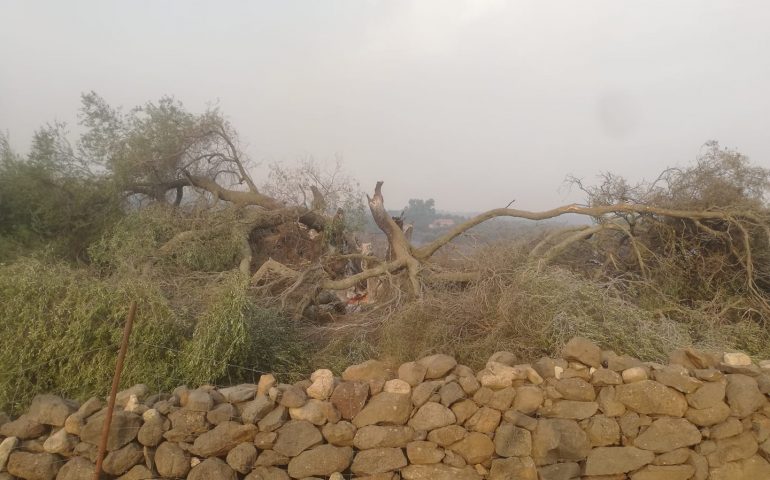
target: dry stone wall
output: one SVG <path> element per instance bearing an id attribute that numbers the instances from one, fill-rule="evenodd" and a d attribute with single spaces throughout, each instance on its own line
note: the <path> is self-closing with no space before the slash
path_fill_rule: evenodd
<path id="1" fill-rule="evenodd" d="M 228 387 L 177 388 L 172 394 L 148 395 L 148 388 L 141 384 L 119 393 L 104 463 L 105 478 L 129 480 L 153 479 L 228 480 L 340 479 L 405 480 L 481 479 L 554 480 L 755 480 L 770 479 L 770 363 L 755 364 L 742 353 L 713 354 L 689 349 L 673 352 L 666 366 L 603 350 L 586 339 L 574 338 L 566 345 L 560 359 L 543 358 L 525 365 L 508 352 L 496 352 L 479 373 L 443 354 L 434 355 L 395 367 L 373 360 L 347 368 L 339 379 L 328 370 L 316 370 L 309 379 L 292 385 L 276 383 L 274 376 L 264 374 L 258 383 Z M 26 413 L 13 420 L 0 416 L 0 479 L 59 480 L 91 480 L 105 413 L 101 399 L 91 399 L 80 405 L 53 395 L 39 395 Z"/>

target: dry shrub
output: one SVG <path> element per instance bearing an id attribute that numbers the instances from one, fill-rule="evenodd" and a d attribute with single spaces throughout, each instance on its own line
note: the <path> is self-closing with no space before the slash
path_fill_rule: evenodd
<path id="1" fill-rule="evenodd" d="M 483 271 L 482 280 L 462 288 L 430 288 L 421 299 L 412 300 L 392 309 L 387 315 L 377 312 L 357 316 L 352 322 L 322 329 L 325 335 L 335 337 L 318 352 L 314 364 L 349 364 L 376 356 L 397 363 L 437 352 L 455 355 L 458 361 L 479 369 L 493 352 L 503 350 L 513 352 L 524 362 L 546 355 L 557 355 L 568 338 L 578 335 L 592 339 L 604 347 L 651 361 L 664 361 L 672 349 L 688 346 L 721 351 L 739 349 L 759 357 L 770 358 L 770 337 L 764 327 L 750 320 L 727 323 L 721 321 L 703 305 L 683 306 L 664 295 L 646 299 L 643 305 L 626 282 L 605 283 L 592 280 L 559 266 L 539 266 L 527 260 L 522 244 L 507 243 L 483 248 L 468 262 Z"/>

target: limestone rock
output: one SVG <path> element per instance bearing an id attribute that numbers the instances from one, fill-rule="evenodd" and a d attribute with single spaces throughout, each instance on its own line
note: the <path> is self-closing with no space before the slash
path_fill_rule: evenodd
<path id="1" fill-rule="evenodd" d="M 8 460 L 7 467 L 7 472 L 16 477 L 28 480 L 54 480 L 62 464 L 60 459 L 57 455 L 46 453 L 32 453 L 18 451 L 11 453 Z"/>
<path id="2" fill-rule="evenodd" d="M 266 467 L 278 465 L 288 465 L 290 458 L 286 456 L 279 454 L 272 450 L 265 450 L 259 454 L 254 466 L 264 466 Z"/>
<path id="3" fill-rule="evenodd" d="M 455 414 L 456 420 L 458 424 L 463 424 L 467 420 L 473 416 L 479 409 L 479 408 L 473 400 L 467 399 L 456 403 L 452 405 L 451 410 Z"/>
<path id="4" fill-rule="evenodd" d="M 252 469 L 257 457 L 257 451 L 255 447 L 252 443 L 243 443 L 239 444 L 229 451 L 226 457 L 226 462 L 232 469 L 241 474 L 248 474 Z"/>
<path id="5" fill-rule="evenodd" d="M 726 392 L 727 402 L 731 409 L 732 415 L 743 418 L 749 415 L 760 408 L 766 402 L 766 398 L 759 390 L 756 380 L 752 377 L 740 374 L 731 374 L 726 376 L 727 380 Z"/>
<path id="6" fill-rule="evenodd" d="M 208 458 L 190 470 L 187 480 L 210 480 L 214 479 L 221 480 L 237 480 L 237 474 L 229 465 L 219 458 Z"/>
<path id="7" fill-rule="evenodd" d="M 91 415 L 102 409 L 102 403 L 97 397 L 92 397 L 81 405 L 79 409 L 68 417 L 65 421 L 64 427 L 67 432 L 73 435 L 79 435 L 81 429 L 85 423 L 85 420 Z"/>
<path id="8" fill-rule="evenodd" d="M 443 354 L 435 354 L 422 358 L 416 362 L 426 367 L 425 379 L 435 379 L 443 377 L 451 371 L 457 364 L 456 360 L 451 356 Z"/>
<path id="9" fill-rule="evenodd" d="M 615 419 L 602 415 L 598 415 L 589 419 L 585 430 L 593 447 L 600 446 L 610 446 L 619 444 L 620 440 L 620 427 Z"/>
<path id="10" fill-rule="evenodd" d="M 489 480 L 506 480 L 510 479 L 525 480 L 538 480 L 538 472 L 533 460 L 529 457 L 510 457 L 512 458 L 498 459 L 493 459 L 489 475 Z"/>
<path id="11" fill-rule="evenodd" d="M 599 406 L 597 402 L 587 402 L 567 400 L 558 400 L 550 401 L 545 402 L 538 412 L 542 417 L 574 419 L 579 420 L 588 418 L 594 415 L 597 411 Z"/>
<path id="12" fill-rule="evenodd" d="M 350 420 L 354 418 L 363 409 L 369 394 L 369 385 L 365 382 L 350 381 L 340 383 L 334 390 L 330 400 L 332 404 L 336 407 L 343 419 Z"/>
<path id="13" fill-rule="evenodd" d="M 214 403 L 213 399 L 207 390 L 197 389 L 189 392 L 185 406 L 188 409 L 192 411 L 207 412 L 213 407 Z"/>
<path id="14" fill-rule="evenodd" d="M 303 406 L 289 409 L 289 416 L 295 420 L 303 420 L 308 421 L 316 425 L 320 426 L 324 424 L 328 421 L 338 421 L 340 418 L 339 413 L 330 402 L 323 401 L 315 399 L 310 399 Z"/>
<path id="15" fill-rule="evenodd" d="M 450 407 L 459 400 L 464 399 L 466 395 L 462 388 L 458 383 L 454 382 L 449 382 L 442 386 L 439 390 L 439 395 L 441 399 L 441 404 L 446 407 Z"/>
<path id="16" fill-rule="evenodd" d="M 353 450 L 349 447 L 337 447 L 325 444 L 303 452 L 299 455 L 291 459 L 288 465 L 288 474 L 293 478 L 299 479 L 316 475 L 319 476 L 328 476 L 335 472 L 343 472 L 349 467 L 353 458 Z"/>
<path id="17" fill-rule="evenodd" d="M 258 466 L 253 469 L 251 473 L 246 476 L 243 480 L 289 480 L 290 478 L 286 472 L 286 471 L 279 468 L 273 467 Z"/>
<path id="18" fill-rule="evenodd" d="M 394 377 L 393 372 L 385 363 L 375 360 L 369 360 L 360 364 L 350 366 L 342 373 L 342 379 L 346 381 L 363 381 L 369 384 L 370 390 L 373 395 L 380 392 L 385 382 Z"/>
<path id="19" fill-rule="evenodd" d="M 728 353 L 724 353 L 722 361 L 724 364 L 732 367 L 747 366 L 752 365 L 752 361 L 750 357 L 744 353 L 740 352 L 730 352 Z"/>
<path id="20" fill-rule="evenodd" d="M 537 465 L 547 465 L 560 460 L 573 461 L 583 460 L 592 448 L 587 434 L 574 420 L 560 419 L 540 419 L 532 436 L 532 456 Z"/>
<path id="21" fill-rule="evenodd" d="M 27 414 L 31 419 L 41 424 L 63 427 L 67 418 L 78 410 L 78 405 L 74 402 L 66 400 L 56 395 L 45 394 L 43 395 L 36 395 L 33 399 Z"/>
<path id="22" fill-rule="evenodd" d="M 246 423 L 255 424 L 274 409 L 275 403 L 267 395 L 256 395 L 254 400 L 250 401 L 243 406 L 241 410 L 241 417 L 243 422 Z"/>
<path id="23" fill-rule="evenodd" d="M 322 443 L 323 439 L 321 432 L 311 423 L 306 421 L 290 421 L 283 426 L 277 431 L 278 436 L 273 446 L 273 450 L 280 454 L 290 457 L 296 456 L 303 451 L 318 444 Z"/>
<path id="24" fill-rule="evenodd" d="M 634 447 L 600 447 L 592 449 L 587 458 L 585 468 L 585 475 L 610 475 L 626 473 L 640 468 L 652 462 L 654 458 L 654 453 L 650 451 L 644 450 Z"/>
<path id="25" fill-rule="evenodd" d="M 104 459 L 102 467 L 105 473 L 116 476 L 124 474 L 132 467 L 140 462 L 144 458 L 143 448 L 135 442 L 131 442 L 126 445 L 118 449 L 109 452 Z"/>
<path id="26" fill-rule="evenodd" d="M 458 468 L 443 464 L 434 464 L 430 465 L 409 465 L 401 470 L 401 475 L 404 480 L 480 480 L 483 478 L 471 467 Z"/>
<path id="27" fill-rule="evenodd" d="M 155 456 L 155 466 L 160 475 L 167 478 L 185 478 L 190 469 L 190 455 L 176 444 L 171 442 L 164 442 L 156 449 Z"/>
<path id="28" fill-rule="evenodd" d="M 111 451 L 119 449 L 136 438 L 142 423 L 142 418 L 134 413 L 119 410 L 113 413 L 107 444 L 107 450 Z M 102 410 L 88 418 L 86 423 L 81 430 L 80 439 L 85 442 L 95 445 L 99 445 L 103 426 L 106 419 L 106 410 Z"/>
<path id="29" fill-rule="evenodd" d="M 197 437 L 194 442 L 192 451 L 197 455 L 204 457 L 223 456 L 239 443 L 252 441 L 257 431 L 256 427 L 250 424 L 246 425 L 228 421 L 216 426 L 211 430 Z"/>
<path id="30" fill-rule="evenodd" d="M 755 455 L 748 458 L 729 463 L 723 466 L 715 468 L 710 471 L 710 480 L 756 480 L 770 478 L 770 463 L 758 455 Z"/>
<path id="31" fill-rule="evenodd" d="M 599 347 L 589 340 L 581 337 L 575 337 L 567 342 L 562 352 L 564 358 L 569 361 L 576 361 L 592 367 L 600 368 L 601 364 L 601 359 L 602 353 Z"/>
<path id="32" fill-rule="evenodd" d="M 415 438 L 415 430 L 410 426 L 380 426 L 370 425 L 358 429 L 353 440 L 353 445 L 359 450 L 364 450 L 376 448 L 400 448 L 404 447 Z"/>
<path id="33" fill-rule="evenodd" d="M 568 480 L 579 479 L 581 469 L 579 464 L 574 462 L 567 462 L 563 463 L 559 463 L 551 465 L 542 466 L 537 469 L 540 476 L 541 480 Z"/>
<path id="34" fill-rule="evenodd" d="M 734 417 L 730 417 L 721 423 L 713 426 L 710 430 L 710 439 L 715 440 L 726 438 L 738 435 L 744 431 L 743 425 L 741 421 Z"/>
<path id="35" fill-rule="evenodd" d="M 568 378 L 555 381 L 555 387 L 558 392 L 563 395 L 563 399 L 587 402 L 593 402 L 596 398 L 596 393 L 593 386 L 591 384 L 580 378 Z"/>
<path id="36" fill-rule="evenodd" d="M 686 399 L 691 408 L 702 409 L 712 407 L 724 401 L 726 390 L 726 382 L 707 382 L 695 391 L 686 395 Z"/>
<path id="37" fill-rule="evenodd" d="M 217 425 L 225 421 L 233 420 L 234 421 L 239 419 L 239 415 L 236 408 L 233 404 L 225 402 L 216 405 L 206 413 L 206 420 L 213 425 Z"/>
<path id="38" fill-rule="evenodd" d="M 429 432 L 427 437 L 429 441 L 433 442 L 441 446 L 445 447 L 455 443 L 463 439 L 468 433 L 466 429 L 458 425 L 450 425 L 448 426 L 436 429 Z"/>
<path id="39" fill-rule="evenodd" d="M 609 386 L 601 389 L 597 397 L 597 402 L 600 410 L 608 417 L 618 417 L 624 414 L 626 411 L 625 405 L 617 400 L 616 395 L 615 387 Z"/>
<path id="40" fill-rule="evenodd" d="M 341 421 L 337 423 L 323 425 L 322 434 L 328 443 L 337 446 L 351 446 L 357 432 L 356 428 L 352 423 L 345 421 Z"/>
<path id="41" fill-rule="evenodd" d="M 495 446 L 491 439 L 486 435 L 476 432 L 471 432 L 458 442 L 451 445 L 447 448 L 463 457 L 468 464 L 474 464 L 481 463 L 491 458 L 495 451 Z"/>
<path id="42" fill-rule="evenodd" d="M 482 407 L 475 412 L 465 423 L 465 427 L 469 430 L 484 433 L 493 433 L 499 424 L 502 416 L 500 411 L 487 407 Z"/>
<path id="43" fill-rule="evenodd" d="M 273 388 L 276 383 L 275 377 L 271 374 L 264 374 L 260 376 L 257 385 L 257 391 L 256 396 L 266 396 L 271 388 Z"/>
<path id="44" fill-rule="evenodd" d="M 747 459 L 754 455 L 758 450 L 757 442 L 751 432 L 745 432 L 739 435 L 727 438 L 716 440 L 716 448 L 713 452 L 706 454 L 710 467 L 717 467 L 733 461 Z"/>
<path id="45" fill-rule="evenodd" d="M 647 369 L 641 366 L 636 366 L 623 370 L 621 375 L 624 383 L 632 383 L 641 381 L 649 379 Z"/>
<path id="46" fill-rule="evenodd" d="M 597 386 L 619 385 L 623 383 L 622 376 L 616 372 L 607 368 L 600 368 L 591 373 L 591 384 Z"/>
<path id="47" fill-rule="evenodd" d="M 380 424 L 385 424 L 402 425 L 406 423 L 412 410 L 411 405 L 411 401 L 409 395 L 384 392 L 372 397 L 363 409 L 354 417 L 352 421 L 355 426 L 359 428 L 367 425 Z M 436 404 L 444 408 L 440 404 Z"/>
<path id="48" fill-rule="evenodd" d="M 351 470 L 354 474 L 361 475 L 371 475 L 393 471 L 401 468 L 407 466 L 407 460 L 403 452 L 400 448 L 374 448 L 358 452 L 355 457 L 351 466 Z"/>
<path id="49" fill-rule="evenodd" d="M 687 409 L 687 403 L 683 394 L 675 390 L 665 386 L 657 382 L 649 380 L 644 380 L 634 383 L 615 386 L 615 398 L 627 407 L 638 413 L 657 415 L 665 415 L 675 417 L 683 417 Z"/>
<path id="50" fill-rule="evenodd" d="M 11 437 L 16 437 L 21 440 L 36 438 L 44 434 L 46 430 L 45 426 L 37 422 L 27 415 L 25 414 L 19 416 L 16 420 L 4 423 L 0 428 L 0 436 Z"/>
<path id="51" fill-rule="evenodd" d="M 48 437 L 43 444 L 43 449 L 48 453 L 59 454 L 67 456 L 72 453 L 75 446 L 79 443 L 79 439 L 75 436 L 70 434 L 64 429 L 62 428 Z"/>
<path id="52" fill-rule="evenodd" d="M 10 437 L 3 439 L 0 443 L 0 472 L 4 471 L 6 467 L 7 461 L 11 453 L 16 449 L 20 442 L 17 437 Z"/>
<path id="53" fill-rule="evenodd" d="M 65 463 L 59 470 L 56 476 L 56 480 L 92 480 L 95 467 L 94 463 L 83 457 L 76 456 Z"/>
<path id="54" fill-rule="evenodd" d="M 401 365 L 398 370 L 398 378 L 407 382 L 411 386 L 413 387 L 423 382 L 428 368 L 423 364 L 416 362 L 408 362 Z"/>
<path id="55" fill-rule="evenodd" d="M 707 408 L 699 409 L 691 408 L 687 410 L 685 417 L 687 420 L 696 425 L 703 427 L 715 425 L 727 419 L 731 413 L 729 406 L 721 401 L 716 404 Z"/>
<path id="56" fill-rule="evenodd" d="M 298 408 L 304 406 L 307 402 L 307 395 L 304 389 L 293 385 L 280 385 L 278 390 L 281 390 L 281 395 L 278 403 L 283 406 L 290 409 L 293 408 Z"/>
<path id="57" fill-rule="evenodd" d="M 533 386 L 523 386 L 516 389 L 516 394 L 512 406 L 513 410 L 529 415 L 537 411 L 544 401 L 544 396 L 542 391 L 540 388 Z"/>
<path id="58" fill-rule="evenodd" d="M 438 401 L 440 401 L 440 396 L 437 398 L 433 398 L 437 393 L 443 384 L 441 381 L 426 381 L 413 388 L 411 398 L 411 400 L 415 408 L 418 408 L 431 399 Z"/>
<path id="59" fill-rule="evenodd" d="M 692 424 L 685 419 L 664 417 L 655 421 L 642 433 L 634 440 L 634 445 L 640 448 L 653 451 L 657 453 L 663 453 L 680 448 L 694 445 L 700 442 L 702 438 L 700 431 Z"/>
<path id="60" fill-rule="evenodd" d="M 253 399 L 256 395 L 258 386 L 255 384 L 242 384 L 234 386 L 220 389 L 219 392 L 225 398 L 226 402 L 234 404 L 248 401 Z"/>
<path id="61" fill-rule="evenodd" d="M 136 465 L 123 475 L 116 480 L 151 480 L 155 478 L 152 472 L 146 467 L 142 465 Z"/>
<path id="62" fill-rule="evenodd" d="M 408 459 L 411 464 L 433 464 L 438 463 L 443 459 L 444 455 L 443 450 L 439 448 L 437 444 L 429 441 L 416 441 L 406 444 L 406 450 Z"/>
<path id="63" fill-rule="evenodd" d="M 285 423 L 289 416 L 286 407 L 278 405 L 257 422 L 258 427 L 261 432 L 271 432 L 276 430 L 282 426 Z M 297 415 L 297 417 L 307 417 L 310 415 Z M 322 417 L 322 413 L 320 412 L 317 414 Z"/>
<path id="64" fill-rule="evenodd" d="M 406 382 L 402 380 L 398 379 L 392 379 L 387 381 L 386 381 L 383 387 L 383 391 L 392 393 L 411 394 L 411 386 Z"/>
<path id="65" fill-rule="evenodd" d="M 649 465 L 630 475 L 631 480 L 687 480 L 691 479 L 695 472 L 695 468 L 692 465 L 683 465 L 659 466 Z"/>
<path id="66" fill-rule="evenodd" d="M 527 430 L 508 423 L 503 423 L 496 429 L 494 438 L 495 452 L 498 456 L 504 457 L 521 456 L 530 456 L 532 448 L 532 434 Z"/>

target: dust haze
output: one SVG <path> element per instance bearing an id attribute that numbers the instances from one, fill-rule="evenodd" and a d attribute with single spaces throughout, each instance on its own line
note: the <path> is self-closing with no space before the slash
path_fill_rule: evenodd
<path id="1" fill-rule="evenodd" d="M 544 209 L 583 197 L 562 187 L 565 174 L 589 178 L 608 169 L 634 179 L 653 176 L 665 166 L 690 162 L 709 139 L 740 150 L 758 164 L 768 166 L 770 93 L 766 84 L 770 74 L 770 7 L 766 3 L 721 1 L 575 2 L 435 1 L 231 2 L 38 2 L 3 0 L 0 4 L 0 129 L 8 133 L 15 148 L 24 151 L 34 130 L 46 121 L 61 120 L 74 125 L 81 92 L 95 90 L 113 104 L 129 108 L 170 93 L 193 111 L 202 111 L 209 102 L 218 103 L 241 135 L 250 156 L 262 165 L 312 156 L 321 160 L 340 157 L 365 190 L 384 179 L 394 208 L 411 198 L 435 198 L 438 209 L 464 212 L 504 206 L 514 198 L 522 208 Z"/>

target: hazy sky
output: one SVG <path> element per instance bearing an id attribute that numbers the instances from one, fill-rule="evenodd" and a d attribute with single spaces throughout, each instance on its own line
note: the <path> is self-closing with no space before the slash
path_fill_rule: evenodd
<path id="1" fill-rule="evenodd" d="M 321 159 L 341 155 L 347 167 L 368 191 L 378 179 L 385 180 L 386 205 L 398 209 L 410 198 L 435 198 L 438 208 L 463 211 L 502 207 L 515 197 L 518 208 L 545 209 L 580 197 L 559 189 L 567 173 L 588 177 L 607 169 L 635 178 L 652 177 L 668 165 L 693 161 L 703 143 L 712 138 L 741 151 L 758 163 L 770 166 L 770 5 L 765 1 L 552 1 L 446 0 L 424 1 L 374 0 L 324 1 L 68 1 L 0 0 L 0 130 L 8 131 L 16 148 L 26 150 L 33 129 L 53 119 L 75 122 L 80 92 L 95 90 L 113 104 L 131 106 L 171 93 L 196 112 L 217 100 L 241 134 L 250 155 L 257 161 L 293 160 L 309 154 Z"/>

